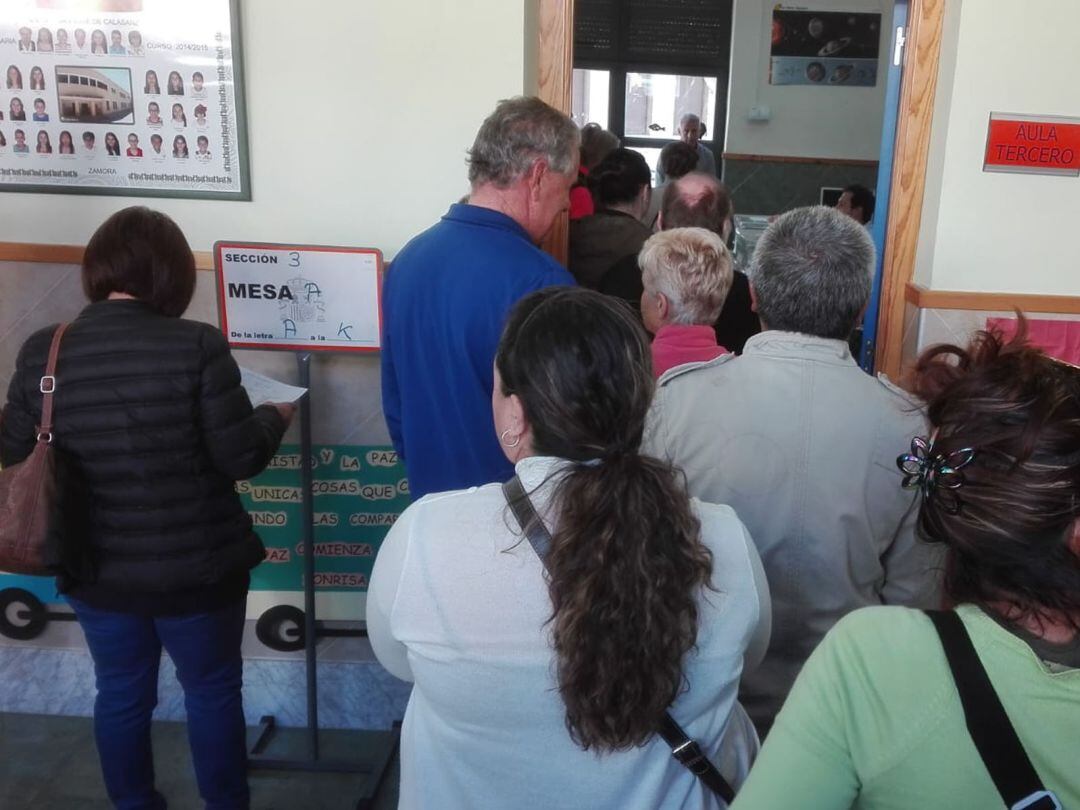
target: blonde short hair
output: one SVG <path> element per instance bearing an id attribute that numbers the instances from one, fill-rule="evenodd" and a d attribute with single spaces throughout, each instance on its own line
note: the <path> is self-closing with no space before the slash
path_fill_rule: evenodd
<path id="1" fill-rule="evenodd" d="M 656 233 L 647 240 L 639 255 L 643 286 L 647 292 L 663 294 L 668 300 L 671 308 L 671 323 L 688 325 L 712 325 L 718 318 L 733 281 L 732 257 L 718 234 L 704 228 L 690 227 L 666 230 Z"/>

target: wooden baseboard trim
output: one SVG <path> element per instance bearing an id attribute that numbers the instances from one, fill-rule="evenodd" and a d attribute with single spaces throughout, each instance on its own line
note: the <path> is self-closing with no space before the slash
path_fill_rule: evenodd
<path id="1" fill-rule="evenodd" d="M 905 297 L 908 302 L 921 309 L 939 309 L 995 312 L 1000 311 L 1008 312 L 1018 308 L 1025 313 L 1080 314 L 1080 296 L 1039 295 L 1012 293 L 996 293 L 930 290 L 913 282 L 906 286 Z"/>
<path id="2" fill-rule="evenodd" d="M 58 245 L 35 243 L 0 242 L 0 262 L 20 262 L 66 264 L 78 265 L 82 262 L 84 247 L 75 245 Z M 194 251 L 196 269 L 202 271 L 214 271 L 213 253 L 206 251 Z"/>
<path id="3" fill-rule="evenodd" d="M 791 163 L 818 165 L 838 165 L 874 168 L 878 167 L 878 161 L 872 160 L 787 156 L 748 154 L 724 152 L 721 157 L 725 160 L 756 162 Z"/>

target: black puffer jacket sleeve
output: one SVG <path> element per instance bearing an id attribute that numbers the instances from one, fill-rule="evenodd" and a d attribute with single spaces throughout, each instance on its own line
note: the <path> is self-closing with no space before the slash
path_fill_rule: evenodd
<path id="1" fill-rule="evenodd" d="M 15 372 L 10 382 L 7 401 L 0 423 L 0 466 L 7 467 L 21 462 L 29 456 L 35 444 L 37 431 L 36 418 L 25 398 L 26 346 L 24 345 L 17 358 Z"/>
<path id="2" fill-rule="evenodd" d="M 247 393 L 241 385 L 240 371 L 221 332 L 209 326 L 204 331 L 201 341 L 203 360 L 200 382 L 200 425 L 204 447 L 216 469 L 236 481 L 255 476 L 263 470 L 276 452 L 287 425 L 275 407 L 266 404 L 253 409 Z"/>

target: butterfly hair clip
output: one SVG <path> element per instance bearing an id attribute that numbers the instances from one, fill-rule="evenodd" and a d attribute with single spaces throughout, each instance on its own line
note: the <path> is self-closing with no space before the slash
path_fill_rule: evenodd
<path id="1" fill-rule="evenodd" d="M 946 455 L 934 452 L 934 436 L 929 441 L 920 437 L 913 438 L 910 452 L 897 457 L 897 466 L 904 475 L 902 486 L 908 489 L 919 488 L 925 500 L 935 499 L 948 514 L 958 514 L 962 506 L 957 492 L 966 481 L 962 470 L 975 460 L 975 451 L 971 448 L 956 450 Z"/>

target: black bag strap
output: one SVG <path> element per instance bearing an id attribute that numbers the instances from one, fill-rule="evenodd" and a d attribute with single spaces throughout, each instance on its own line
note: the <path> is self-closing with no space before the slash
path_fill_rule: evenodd
<path id="1" fill-rule="evenodd" d="M 669 713 L 665 713 L 658 732 L 672 750 L 672 757 L 703 781 L 704 785 L 728 804 L 735 799 L 735 791 L 703 751 L 698 743 L 690 738 Z M 502 485 L 505 497 L 518 523 L 543 564 L 547 567 L 547 556 L 550 550 L 552 538 L 536 511 L 518 476 L 514 477 Z"/>
<path id="2" fill-rule="evenodd" d="M 969 733 L 987 770 L 1006 806 L 1012 810 L 1061 810 L 1060 803 L 1054 794 L 1046 789 L 1025 750 L 995 690 L 959 615 L 952 611 L 938 611 L 926 610 L 926 614 L 934 625 L 942 644 L 962 704 Z"/>

